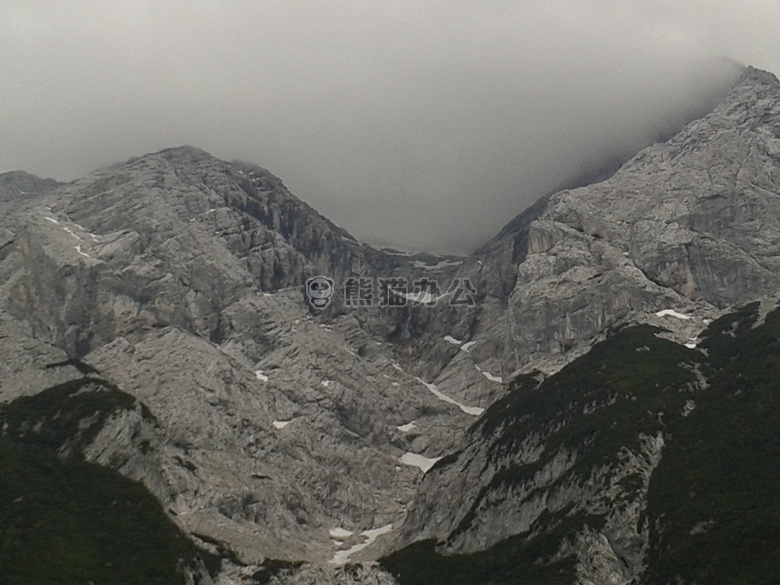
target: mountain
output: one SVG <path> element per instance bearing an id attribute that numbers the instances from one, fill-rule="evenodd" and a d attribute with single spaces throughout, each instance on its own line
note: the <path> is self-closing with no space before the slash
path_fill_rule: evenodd
<path id="1" fill-rule="evenodd" d="M 771 527 L 773 499 L 762 486 L 772 477 L 771 386 L 766 377 L 773 371 L 773 299 L 779 287 L 780 82 L 770 74 L 750 68 L 707 114 L 587 185 L 546 194 L 473 254 L 463 258 L 416 254 L 367 247 L 291 194 L 280 179 L 252 163 L 222 161 L 195 147 L 166 148 L 62 184 L 15 172 L 0 176 L 4 205 L 0 228 L 0 438 L 7 447 L 3 470 L 43 461 L 109 473 L 102 482 L 155 497 L 117 497 L 144 509 L 164 540 L 177 541 L 161 563 L 181 558 L 179 578 L 224 583 L 323 583 L 510 582 L 619 583 L 706 582 L 721 566 L 700 554 L 696 563 L 683 566 L 700 542 L 719 552 L 737 534 L 746 544 L 729 548 L 724 564 L 750 551 L 759 562 L 754 580 L 773 574 Z M 733 470 L 711 466 L 714 453 L 762 481 L 729 512 L 716 503 L 735 491 Z M 307 296 L 307 279 L 320 275 L 333 281 L 328 307 L 315 309 Z M 714 430 L 728 415 L 743 421 L 765 415 L 756 436 Z M 351 306 L 346 284 L 351 277 L 373 285 L 372 306 Z M 674 478 L 683 470 L 701 498 L 685 501 Z M 734 448 L 756 443 L 756 458 L 739 461 Z M 18 499 L 19 484 L 0 481 L 0 494 Z M 749 379 L 739 395 L 726 381 Z M 111 552 L 85 543 L 99 560 Z M 43 473 L 29 476 L 42 483 L 53 481 Z M 48 521 L 25 515 L 24 523 Z"/>
<path id="2" fill-rule="evenodd" d="M 508 396 L 494 404 L 468 432 L 461 451 L 437 463 L 425 478 L 406 523 L 406 533 L 428 536 L 381 561 L 403 584 L 556 583 L 773 583 L 780 579 L 780 503 L 775 486 L 780 473 L 780 445 L 776 437 L 780 399 L 777 382 L 780 365 L 780 311 L 775 303 L 753 303 L 719 318 L 704 331 L 696 348 L 687 348 L 662 337 L 662 330 L 646 325 L 626 326 L 548 379 L 522 376 L 512 382 Z"/>
<path id="3" fill-rule="evenodd" d="M 0 174 L 0 205 L 6 207 L 10 207 L 24 200 L 33 198 L 56 188 L 62 184 L 53 179 L 44 179 L 23 171 L 13 171 Z"/>
<path id="4" fill-rule="evenodd" d="M 197 536 L 200 546 L 223 542 L 248 565 L 258 566 L 268 558 L 341 563 L 338 548 L 361 543 L 361 532 L 399 525 L 422 470 L 450 449 L 482 409 L 449 399 L 408 366 L 418 358 L 394 347 L 398 318 L 396 309 L 346 310 L 338 297 L 331 308 L 318 313 L 309 305 L 301 287 L 307 276 L 323 273 L 340 282 L 355 269 L 363 276 L 389 274 L 402 270 L 434 272 L 453 259 L 385 253 L 363 245 L 290 194 L 279 179 L 257 166 L 221 161 L 196 148 L 173 148 L 105 169 L 19 204 L 3 222 L 7 242 L 0 252 L 0 334 L 8 360 L 4 362 L 0 399 L 6 402 L 69 382 L 68 373 L 54 373 L 46 365 L 74 360 L 100 372 L 103 378 L 144 405 L 158 421 L 146 454 L 125 420 L 107 423 L 94 440 L 103 446 L 85 450 L 86 460 L 103 463 L 147 487 L 181 528 Z M 342 535 L 335 545 L 331 533 Z"/>
<path id="5" fill-rule="evenodd" d="M 530 369 L 511 384 L 509 395 L 495 403 L 469 431 L 456 453 L 441 461 L 425 477 L 409 510 L 403 536 L 406 542 L 422 541 L 387 560 L 405 583 L 436 582 L 431 572 L 409 573 L 408 561 L 440 568 L 451 558 L 440 554 L 470 555 L 468 562 L 485 568 L 485 563 L 508 583 L 518 578 L 505 563 L 547 582 L 639 583 L 714 582 L 715 568 L 739 561 L 717 541 L 712 549 L 729 561 L 722 565 L 698 554 L 700 565 L 683 569 L 693 545 L 681 538 L 680 527 L 653 513 L 653 503 L 667 511 L 680 493 L 660 490 L 664 497 L 654 496 L 653 486 L 674 483 L 663 473 L 668 463 L 679 471 L 686 466 L 665 458 L 667 451 L 688 459 L 692 476 L 713 471 L 701 457 L 740 458 L 739 449 L 728 442 L 740 436 L 736 431 L 724 437 L 726 444 L 706 445 L 720 435 L 718 425 L 730 416 L 725 400 L 716 406 L 711 413 L 683 416 L 700 401 L 693 395 L 706 390 L 708 400 L 716 383 L 750 377 L 730 362 L 741 351 L 737 347 L 712 348 L 714 331 L 743 327 L 744 344 L 772 338 L 768 322 L 753 332 L 741 313 L 727 315 L 705 328 L 728 307 L 778 293 L 778 145 L 780 145 L 780 85 L 772 75 L 751 68 L 713 112 L 692 123 L 669 141 L 646 148 L 605 182 L 555 194 L 518 217 L 477 255 L 506 290 L 512 346 L 521 367 L 525 362 L 548 372 L 567 362 L 567 355 L 581 356 L 549 378 Z M 718 520 L 714 501 L 737 489 L 738 481 L 729 475 L 711 483 L 701 512 L 711 506 L 720 537 L 734 539 L 748 525 L 762 526 L 759 518 L 744 510 L 745 524 Z M 740 471 L 763 479 L 778 470 L 771 449 Z M 745 369 L 761 360 L 770 370 L 778 356 L 772 345 L 743 356 Z M 462 575 L 463 582 L 494 582 L 463 570 L 464 557 L 455 555 L 447 570 Z M 755 400 L 772 402 L 773 386 L 759 379 L 753 389 Z M 679 541 L 665 551 L 657 548 L 667 528 Z M 612 335 L 582 356 L 580 348 L 590 340 Z M 764 496 L 759 488 L 742 505 L 755 506 Z M 673 436 L 697 436 L 696 443 L 670 443 Z M 700 415 L 709 417 L 702 428 L 688 430 Z M 548 562 L 544 579 L 537 572 L 539 558 Z M 519 260 L 517 274 L 510 278 L 506 265 Z M 753 411 L 732 413 L 736 420 L 748 420 Z M 764 549 L 772 540 L 767 535 L 757 544 Z M 635 323 L 613 335 L 608 331 Z M 767 574 L 775 575 L 777 568 L 768 565 Z"/>

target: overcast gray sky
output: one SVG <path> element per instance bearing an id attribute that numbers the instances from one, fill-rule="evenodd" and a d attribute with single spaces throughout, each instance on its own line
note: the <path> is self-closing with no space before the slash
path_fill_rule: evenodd
<path id="1" fill-rule="evenodd" d="M 294 193 L 364 241 L 403 248 L 461 252 L 472 250 L 546 190 L 609 155 L 624 155 L 656 137 L 734 74 L 725 57 L 780 73 L 780 3 L 775 0 L 515 0 L 211 0 L 2 0 L 0 10 L 0 171 L 20 169 L 61 179 L 73 179 L 101 166 L 170 146 L 193 144 L 226 159 L 239 158 L 260 164 L 280 176 Z"/>

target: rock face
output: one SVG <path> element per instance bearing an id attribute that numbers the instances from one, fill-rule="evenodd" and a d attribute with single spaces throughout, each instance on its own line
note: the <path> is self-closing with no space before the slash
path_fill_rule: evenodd
<path id="1" fill-rule="evenodd" d="M 236 573 L 249 579 L 267 558 L 311 562 L 291 582 L 392 582 L 377 566 L 349 572 L 348 562 L 374 559 L 416 539 L 441 539 L 444 551 L 478 552 L 566 518 L 571 509 L 600 518 L 599 525 L 575 530 L 576 538 L 554 541 L 559 560 L 576 557 L 582 582 L 622 582 L 638 572 L 650 551 L 650 529 L 639 522 L 653 473 L 668 436 L 641 418 L 643 434 L 619 435 L 607 461 L 583 463 L 584 443 L 547 445 L 568 423 L 555 412 L 520 433 L 524 414 L 503 420 L 501 409 L 586 352 L 611 331 L 630 323 L 657 327 L 667 353 L 686 352 L 709 322 L 735 304 L 775 292 L 780 284 L 780 84 L 772 75 L 750 68 L 712 111 L 666 142 L 648 147 L 602 182 L 547 195 L 507 225 L 495 238 L 467 258 L 412 255 L 367 247 L 296 198 L 266 169 L 240 162 L 225 163 L 192 146 L 169 149 L 102 170 L 66 185 L 15 172 L 0 176 L 0 358 L 0 401 L 40 392 L 70 376 L 75 362 L 92 368 L 143 405 L 159 423 L 152 429 L 134 409 L 108 423 L 85 449 L 89 457 L 143 482 L 180 526 L 204 543 L 222 542 L 234 552 Z M 407 301 L 396 307 L 349 307 L 343 285 L 350 276 L 376 283 L 392 277 L 390 297 Z M 304 292 L 306 279 L 319 274 L 331 278 L 335 289 L 327 309 L 314 310 Z M 565 398 L 583 412 L 615 406 L 610 395 L 591 398 L 581 389 Z M 439 302 L 429 304 L 413 287 L 436 281 Z M 512 447 L 497 446 L 511 427 Z M 520 374 L 511 394 L 506 396 L 508 381 Z M 43 363 L 68 362 L 48 370 Z M 685 383 L 699 389 L 696 375 Z M 376 286 L 374 302 L 385 294 Z"/>
<path id="2" fill-rule="evenodd" d="M 425 477 L 407 517 L 404 534 L 418 541 L 381 561 L 403 583 L 547 583 L 598 584 L 723 583 L 737 581 L 775 582 L 780 575 L 774 519 L 780 508 L 765 475 L 778 473 L 778 442 L 761 440 L 778 421 L 776 377 L 780 315 L 775 299 L 761 307 L 755 302 L 712 323 L 702 334 L 700 345 L 693 350 L 658 336 L 660 330 L 646 325 L 627 326 L 546 380 L 522 375 L 515 380 L 507 396 L 492 406 L 469 431 L 458 453 L 439 462 Z"/>
<path id="3" fill-rule="evenodd" d="M 479 269 L 467 261 L 484 290 L 507 291 L 503 351 L 504 366 L 555 371 L 608 329 L 628 323 L 644 323 L 668 329 L 633 347 L 623 358 L 640 372 L 650 355 L 675 356 L 674 346 L 655 347 L 658 335 L 694 349 L 706 324 L 731 305 L 774 294 L 780 289 L 778 257 L 780 98 L 780 83 L 771 75 L 750 68 L 726 98 L 709 115 L 692 123 L 668 142 L 647 147 L 605 182 L 549 196 L 518 218 L 474 256 L 483 262 Z M 606 393 L 599 399 L 589 397 L 600 384 L 582 385 L 589 375 L 584 360 L 594 359 L 593 351 L 542 384 L 542 374 L 518 377 L 509 396 L 493 405 L 468 434 L 456 454 L 439 463 L 425 477 L 408 514 L 403 534 L 407 542 L 429 539 L 439 543 L 438 553 L 417 562 L 433 562 L 436 554 L 471 553 L 476 564 L 479 550 L 497 550 L 518 534 L 536 540 L 584 513 L 564 536 L 554 535 L 556 556 L 535 556 L 557 567 L 560 559 L 574 558 L 572 582 L 583 583 L 630 583 L 640 578 L 651 555 L 657 563 L 661 554 L 651 552 L 653 524 L 646 524 L 648 491 L 668 439 L 665 429 L 631 418 L 629 406 L 619 407 L 621 392 Z M 680 397 L 710 385 L 695 359 L 679 372 L 680 403 L 655 412 L 660 420 L 685 416 L 699 401 Z M 600 444 L 595 437 L 627 419 L 633 436 Z M 388 564 L 411 582 L 403 555 Z M 561 441 L 585 422 L 578 445 Z M 618 408 L 595 427 L 582 420 Z M 555 381 L 574 393 L 566 396 L 555 394 Z M 677 366 L 671 362 L 658 370 L 658 380 Z M 574 365 L 579 363 L 578 375 L 570 379 Z M 503 347 L 492 335 L 495 349 Z"/>
<path id="4" fill-rule="evenodd" d="M 8 209 L 31 200 L 60 186 L 62 184 L 52 179 L 46 179 L 21 171 L 13 171 L 0 174 L 0 208 Z"/>
<path id="5" fill-rule="evenodd" d="M 773 75 L 749 68 L 728 95 L 706 116 L 689 124 L 669 141 L 646 148 L 604 182 L 558 193 L 542 201 L 511 224 L 474 256 L 483 262 L 477 272 L 481 289 L 506 300 L 508 321 L 502 355 L 505 368 L 539 366 L 539 356 L 560 356 L 589 343 L 606 328 L 626 320 L 641 321 L 660 310 L 671 309 L 700 318 L 712 317 L 722 308 L 776 291 L 780 282 L 778 243 L 780 208 L 780 85 Z"/>
<path id="6" fill-rule="evenodd" d="M 182 527 L 205 538 L 226 543 L 244 562 L 257 565 L 267 557 L 337 563 L 382 552 L 389 538 L 383 530 L 367 548 L 360 533 L 399 525 L 426 464 L 449 451 L 481 409 L 441 394 L 413 364 L 420 356 L 405 354 L 389 341 L 399 327 L 401 310 L 347 311 L 337 296 L 331 308 L 318 313 L 309 306 L 301 286 L 307 277 L 323 273 L 340 283 L 357 268 L 362 276 L 436 270 L 436 264 L 453 260 L 379 252 L 363 245 L 291 195 L 279 180 L 257 166 L 220 161 L 198 149 L 183 147 L 150 155 L 90 175 L 26 203 L 6 223 L 6 244 L 0 252 L 0 304 L 9 335 L 2 348 L 15 365 L 0 387 L 4 401 L 42 390 L 53 382 L 39 373 L 41 354 L 60 352 L 45 363 L 81 359 L 144 404 L 160 423 L 161 434 L 152 441 L 131 414 L 107 426 L 86 452 L 100 463 L 123 461 L 116 469 L 145 483 Z M 154 460 L 132 454 L 144 440 L 156 454 Z M 440 338 L 440 351 L 459 351 Z M 332 530 L 355 534 L 333 539 Z"/>

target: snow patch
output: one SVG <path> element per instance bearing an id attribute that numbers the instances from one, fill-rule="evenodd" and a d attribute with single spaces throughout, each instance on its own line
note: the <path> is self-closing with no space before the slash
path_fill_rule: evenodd
<path id="1" fill-rule="evenodd" d="M 63 228 L 67 233 L 79 241 L 82 241 L 82 238 L 75 234 L 70 228 L 66 227 L 64 228 Z"/>
<path id="2" fill-rule="evenodd" d="M 406 433 L 410 431 L 415 428 L 416 428 L 416 425 L 414 421 L 411 422 L 400 426 L 395 427 L 401 432 Z"/>
<path id="3" fill-rule="evenodd" d="M 329 535 L 333 538 L 342 540 L 347 538 L 351 536 L 353 532 L 340 527 L 336 527 L 329 530 Z"/>
<path id="4" fill-rule="evenodd" d="M 268 376 L 264 374 L 265 373 L 261 370 L 256 370 L 258 371 L 255 371 L 256 378 L 261 381 L 266 382 L 269 380 Z"/>
<path id="5" fill-rule="evenodd" d="M 46 216 L 44 218 L 54 224 L 59 225 L 59 221 L 53 218 Z"/>
<path id="6" fill-rule="evenodd" d="M 82 245 L 78 245 L 74 246 L 74 249 L 81 255 L 88 258 L 92 258 L 90 255 L 82 251 L 81 246 Z"/>
<path id="7" fill-rule="evenodd" d="M 481 373 L 489 380 L 494 382 L 503 383 L 503 380 L 501 376 L 497 376 L 493 375 L 487 371 L 481 370 Z"/>
<path id="8" fill-rule="evenodd" d="M 392 381 L 392 386 L 395 387 L 400 387 L 400 384 L 399 383 L 394 381 L 393 383 Z"/>
<path id="9" fill-rule="evenodd" d="M 672 309 L 665 309 L 655 313 L 656 316 L 659 317 L 669 316 L 684 320 L 690 320 L 691 316 L 680 313 Z"/>
<path id="10" fill-rule="evenodd" d="M 470 348 L 477 343 L 475 342 L 477 341 L 470 341 L 462 345 L 460 349 L 468 353 Z"/>
<path id="11" fill-rule="evenodd" d="M 420 468 L 425 473 L 442 457 L 434 458 L 429 458 L 422 455 L 406 452 L 400 459 L 401 462 L 407 465 Z"/>
<path id="12" fill-rule="evenodd" d="M 484 412 L 484 408 L 474 407 L 469 407 L 462 404 L 440 392 L 434 384 L 426 382 L 418 376 L 414 378 L 421 383 L 442 401 L 452 404 L 460 408 L 465 413 L 475 416 L 479 416 Z"/>
<path id="13" fill-rule="evenodd" d="M 272 423 L 275 428 L 280 430 L 283 429 L 293 421 L 273 421 Z"/>
<path id="14" fill-rule="evenodd" d="M 495 382 L 503 383 L 503 380 L 501 376 L 496 376 L 482 369 L 479 365 L 475 364 L 475 368 L 489 380 Z"/>
<path id="15" fill-rule="evenodd" d="M 321 384 L 323 387 L 327 388 L 330 386 L 331 382 L 330 380 L 323 380 L 322 379 Z"/>
<path id="16" fill-rule="evenodd" d="M 455 345 L 459 345 L 463 342 L 459 340 L 458 340 L 453 337 L 449 335 L 444 335 L 443 339 L 448 342 Z"/>
<path id="17" fill-rule="evenodd" d="M 366 541 L 351 547 L 350 549 L 342 551 L 336 551 L 333 558 L 328 563 L 339 565 L 343 565 L 347 563 L 351 555 L 352 555 L 370 546 L 379 536 L 391 532 L 393 528 L 393 524 L 389 524 L 380 528 L 362 532 L 361 535 Z"/>

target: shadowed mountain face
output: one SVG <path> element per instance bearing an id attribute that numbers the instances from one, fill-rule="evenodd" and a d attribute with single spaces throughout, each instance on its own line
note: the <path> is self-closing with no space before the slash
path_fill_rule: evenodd
<path id="1" fill-rule="evenodd" d="M 434 577 L 409 569 L 417 558 L 465 579 L 458 561 L 489 568 L 496 584 L 519 579 L 512 564 L 549 583 L 626 582 L 632 578 L 706 580 L 710 568 L 685 572 L 678 565 L 693 527 L 668 521 L 664 505 L 666 459 L 689 431 L 693 447 L 708 427 L 688 427 L 697 412 L 723 413 L 723 402 L 704 409 L 707 388 L 722 384 L 734 347 L 717 349 L 711 324 L 706 354 L 693 349 L 707 326 L 737 304 L 774 295 L 780 286 L 780 84 L 772 75 L 748 68 L 727 97 L 668 141 L 648 147 L 603 181 L 546 195 L 472 255 L 462 258 L 407 254 L 365 246 L 292 195 L 278 178 L 254 164 L 221 161 L 194 147 L 173 148 L 134 159 L 64 185 L 17 172 L 0 176 L 0 193 L 7 204 L 0 222 L 0 400 L 18 408 L 19 400 L 72 380 L 76 363 L 137 402 L 155 423 L 120 409 L 85 436 L 77 424 L 61 444 L 77 442 L 85 457 L 144 484 L 176 524 L 214 554 L 233 551 L 222 570 L 240 583 L 271 576 L 267 558 L 309 562 L 287 582 L 392 583 L 394 578 L 376 567 L 349 568 L 351 562 L 374 559 L 421 539 L 384 563 L 405 583 Z M 305 281 L 318 274 L 332 279 L 334 288 L 328 307 L 318 311 L 306 300 Z M 372 306 L 350 307 L 345 284 L 351 276 L 374 284 Z M 437 283 L 438 300 L 426 303 L 412 290 L 422 282 Z M 389 293 L 399 306 L 379 307 L 384 279 L 396 279 Z M 454 302 L 467 289 L 470 303 Z M 712 515 L 724 527 L 734 519 Z M 748 344 L 752 330 L 740 331 Z"/>
<path id="2" fill-rule="evenodd" d="M 772 583 L 780 578 L 779 502 L 775 486 L 780 473 L 780 445 L 776 439 L 780 394 L 777 382 L 780 365 L 780 310 L 753 303 L 710 324 L 695 350 L 659 337 L 662 332 L 649 326 L 631 326 L 619 331 L 546 381 L 523 375 L 511 383 L 507 396 L 493 405 L 469 431 L 458 454 L 439 462 L 425 477 L 407 520 L 406 531 L 428 537 L 382 560 L 401 584 L 558 583 Z"/>

